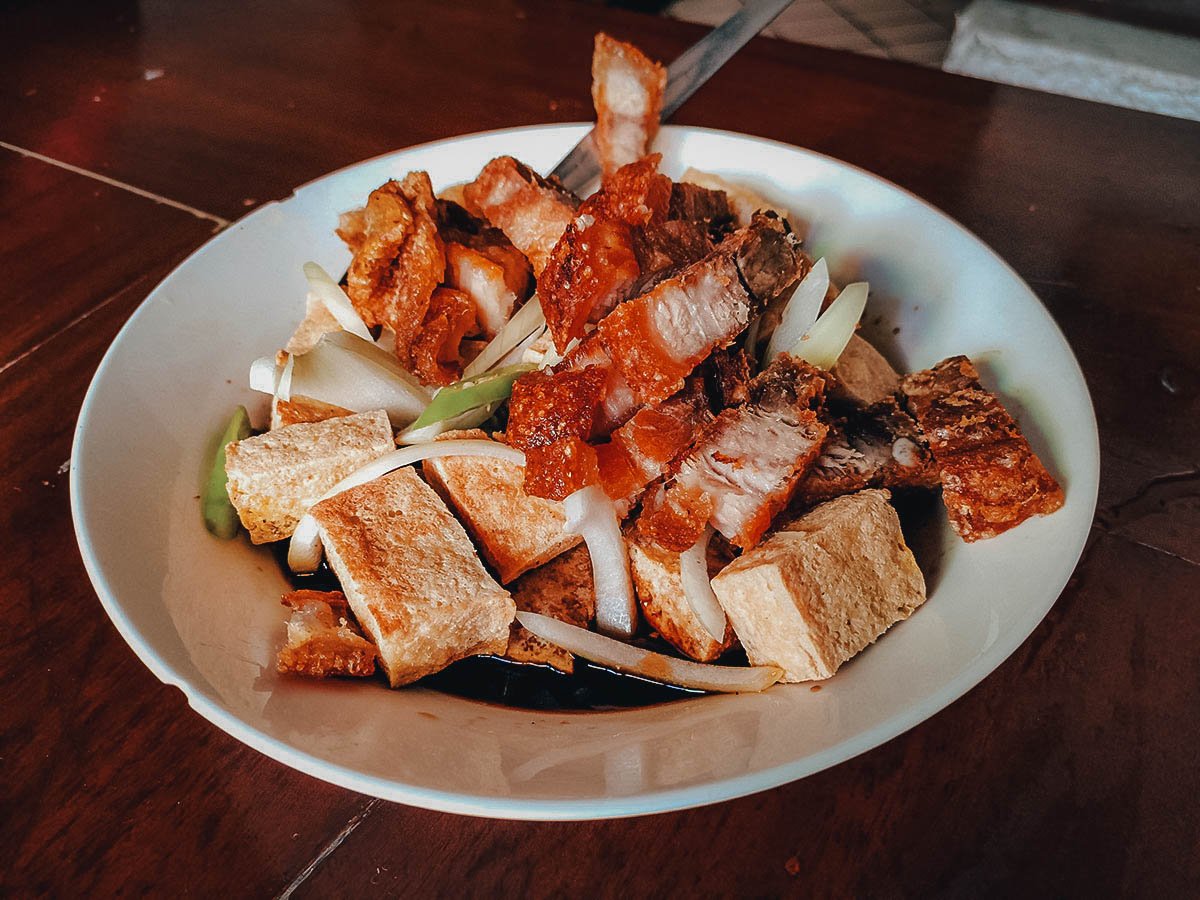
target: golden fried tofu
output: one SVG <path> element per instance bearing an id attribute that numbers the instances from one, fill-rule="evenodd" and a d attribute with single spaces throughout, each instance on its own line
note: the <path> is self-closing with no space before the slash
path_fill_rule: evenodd
<path id="1" fill-rule="evenodd" d="M 542 566 L 524 574 L 511 585 L 511 591 L 518 610 L 533 612 L 559 619 L 579 627 L 587 628 L 595 617 L 595 597 L 590 557 L 585 546 L 577 546 Z M 511 626 L 509 641 L 505 657 L 514 661 L 544 664 L 569 674 L 574 671 L 574 659 L 571 653 L 534 635 L 514 621 Z"/>
<path id="2" fill-rule="evenodd" d="M 496 570 L 502 584 L 508 584 L 523 573 L 541 566 L 582 541 L 578 535 L 564 532 L 565 517 L 561 502 L 527 495 L 523 488 L 525 474 L 522 467 L 502 459 L 472 456 L 452 456 L 425 460 L 422 465 L 426 479 L 463 521 L 488 563 Z M 439 440 L 471 438 L 488 440 L 483 430 L 447 432 Z"/>
<path id="3" fill-rule="evenodd" d="M 666 641 L 686 656 L 702 662 L 709 662 L 718 658 L 735 643 L 733 628 L 727 624 L 723 641 L 716 641 L 703 625 L 684 595 L 680 571 L 680 553 L 660 549 L 648 541 L 629 541 L 631 572 L 637 598 L 646 622 Z M 717 535 L 709 544 L 708 558 L 710 579 L 723 569 L 732 558 L 731 547 Z"/>
<path id="4" fill-rule="evenodd" d="M 713 587 L 753 665 L 777 665 L 786 671 L 782 681 L 793 682 L 830 678 L 841 665 L 876 640 L 892 625 L 908 616 L 925 601 L 925 581 L 904 539 L 887 491 L 869 490 L 823 503 L 734 561 L 713 579 Z"/>
<path id="5" fill-rule="evenodd" d="M 312 508 L 328 560 L 362 629 L 373 639 L 392 688 L 410 683 L 469 655 L 505 652 L 516 608 L 511 596 L 492 579 L 479 559 L 465 531 L 434 491 L 408 466 L 320 502 Z"/>
<path id="6" fill-rule="evenodd" d="M 303 422 L 280 428 L 230 444 L 226 450 L 227 493 L 253 543 L 258 544 L 289 538 L 299 520 L 317 500 L 346 476 L 394 448 L 391 426 L 386 411 L 377 410 L 314 422 Z"/>

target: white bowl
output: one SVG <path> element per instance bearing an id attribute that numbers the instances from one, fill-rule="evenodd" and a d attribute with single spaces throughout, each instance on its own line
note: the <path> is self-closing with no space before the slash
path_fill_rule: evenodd
<path id="1" fill-rule="evenodd" d="M 545 172 L 584 134 L 585 125 L 513 129 L 452 139 L 389 154 L 328 175 L 251 214 L 200 248 L 156 288 L 115 339 L 95 376 L 80 415 L 72 456 L 71 503 L 82 556 L 104 607 L 131 647 L 160 679 L 181 689 L 197 712 L 246 744 L 301 771 L 360 792 L 423 807 L 485 816 L 536 819 L 585 819 L 667 811 L 732 798 L 798 779 L 873 748 L 936 713 L 990 673 L 1030 634 L 1065 586 L 1084 544 L 1096 503 L 1099 459 L 1095 418 L 1082 374 L 1064 338 L 1033 293 L 1010 268 L 961 226 L 900 188 L 837 160 L 778 143 L 711 130 L 666 127 L 657 141 L 668 175 L 692 166 L 748 181 L 811 228 L 810 249 L 830 259 L 835 278 L 871 280 L 866 332 L 901 369 L 916 370 L 960 352 L 974 359 L 1066 490 L 1065 507 L 990 541 L 963 545 L 942 521 L 921 538 L 931 593 L 926 604 L 813 693 L 807 685 L 778 686 L 760 695 L 709 696 L 648 708 L 592 713 L 536 712 L 483 704 L 421 688 L 390 691 L 377 683 L 315 683 L 276 676 L 272 658 L 283 636 L 285 581 L 268 551 L 209 537 L 201 523 L 196 494 L 212 443 L 235 405 L 265 406 L 245 385 L 250 361 L 282 345 L 303 310 L 305 260 L 341 272 L 349 256 L 333 232 L 338 212 L 361 205 L 372 188 L 411 169 L 428 169 L 436 188 L 470 179 L 490 157 L 510 153 Z"/>

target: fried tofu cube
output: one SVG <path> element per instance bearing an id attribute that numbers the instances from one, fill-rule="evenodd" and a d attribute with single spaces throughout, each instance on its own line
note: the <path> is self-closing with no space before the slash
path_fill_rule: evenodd
<path id="1" fill-rule="evenodd" d="M 378 410 L 308 423 L 298 423 L 230 444 L 226 451 L 227 493 L 253 543 L 258 544 L 281 540 L 290 537 L 301 516 L 329 490 L 345 477 L 369 462 L 394 449 L 391 426 L 386 411 Z"/>
<path id="2" fill-rule="evenodd" d="M 753 665 L 777 665 L 785 670 L 784 681 L 797 682 L 830 678 L 842 664 L 879 638 L 893 624 L 907 617 L 926 600 L 924 579 L 903 536 L 887 490 L 868 490 L 827 502 L 794 521 L 752 550 L 741 556 L 714 578 L 713 587 Z"/>
<path id="3" fill-rule="evenodd" d="M 701 622 L 685 596 L 680 571 L 680 554 L 657 547 L 651 543 L 632 540 L 629 544 L 631 572 L 637 598 L 645 620 L 661 637 L 684 655 L 701 662 L 709 662 L 718 658 L 735 643 L 733 629 L 727 622 L 723 640 L 716 641 Z M 732 550 L 718 534 L 709 542 L 708 559 L 710 577 L 718 573 L 732 558 Z"/>
<path id="4" fill-rule="evenodd" d="M 474 538 L 485 558 L 498 574 L 501 583 L 508 584 L 522 574 L 543 565 L 581 542 L 579 535 L 564 532 L 565 516 L 562 502 L 527 495 L 523 488 L 525 473 L 523 467 L 501 459 L 482 457 L 454 456 L 423 461 L 423 472 L 429 483 L 458 515 Z M 488 439 L 482 430 L 447 432 L 438 439 Z"/>
<path id="5" fill-rule="evenodd" d="M 374 673 L 376 650 L 374 645 L 364 637 L 351 617 L 345 595 L 339 591 L 296 590 L 283 595 L 282 603 L 293 610 L 287 625 L 287 641 L 277 654 L 277 671 L 316 677 L 345 676 L 367 677 Z"/>
<path id="6" fill-rule="evenodd" d="M 555 618 L 586 629 L 595 617 L 595 595 L 590 557 L 585 546 L 578 546 L 540 567 L 524 574 L 512 586 L 512 594 L 518 610 L 534 612 Z M 547 665 L 569 674 L 574 671 L 574 658 L 571 653 L 534 635 L 513 621 L 505 657 L 515 661 Z"/>
<path id="7" fill-rule="evenodd" d="M 374 641 L 391 686 L 395 687 L 415 681 L 469 655 L 505 652 L 516 607 L 509 593 L 499 586 L 486 571 L 464 529 L 433 490 L 410 468 L 404 468 L 320 502 L 311 508 L 330 564 L 361 627 Z"/>

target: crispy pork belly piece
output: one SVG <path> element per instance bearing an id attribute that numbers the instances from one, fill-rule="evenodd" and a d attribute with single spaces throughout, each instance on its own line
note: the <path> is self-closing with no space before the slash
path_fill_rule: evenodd
<path id="1" fill-rule="evenodd" d="M 910 616 L 926 599 L 924 579 L 901 533 L 899 521 L 885 491 L 871 490 L 836 499 L 820 506 L 734 561 L 713 579 L 713 588 L 752 664 L 783 667 L 785 683 L 830 678 L 842 664 L 879 638 L 893 624 Z"/>
<path id="2" fill-rule="evenodd" d="M 434 290 L 444 277 L 445 256 L 434 218 L 434 197 L 428 175 L 423 172 L 411 172 L 401 181 L 391 181 L 372 192 L 364 209 L 344 215 L 338 231 L 354 254 L 347 275 L 347 294 L 368 326 L 384 325 L 395 334 L 395 353 L 402 363 L 410 365 L 410 348 L 424 320 Z"/>
<path id="3" fill-rule="evenodd" d="M 420 330 L 413 341 L 410 352 L 412 370 L 424 383 L 446 385 L 458 379 L 462 373 L 460 346 L 464 336 L 476 327 L 476 306 L 465 292 L 445 287 L 439 287 L 434 290 Z"/>
<path id="4" fill-rule="evenodd" d="M 754 376 L 755 363 L 752 357 L 742 348 L 729 347 L 714 352 L 701 367 L 707 391 L 716 410 L 745 403 L 750 399 L 749 388 Z"/>
<path id="5" fill-rule="evenodd" d="M 674 465 L 669 478 L 646 499 L 637 528 L 662 548 L 680 552 L 693 545 L 708 524 L 743 550 L 755 545 L 769 527 L 773 517 L 787 505 L 800 479 L 819 452 L 828 430 L 811 408 L 824 391 L 824 379 L 818 370 L 787 354 L 782 354 L 750 383 L 750 402 L 723 411 L 699 433 L 690 450 Z"/>
<path id="6" fill-rule="evenodd" d="M 428 459 L 423 462 L 423 472 L 428 482 L 457 514 L 498 576 L 501 583 L 506 585 L 522 574 L 545 564 L 582 541 L 578 535 L 564 531 L 565 517 L 561 503 L 529 495 L 523 489 L 525 475 L 523 467 L 501 459 L 463 456 Z M 437 439 L 489 439 L 482 430 L 448 432 Z"/>
<path id="7" fill-rule="evenodd" d="M 511 597 L 486 571 L 465 531 L 433 490 L 410 468 L 403 468 L 316 504 L 312 509 L 329 562 L 361 627 L 374 641 L 391 686 L 396 687 L 429 675 L 468 655 L 505 652 L 516 607 Z"/>
<path id="8" fill-rule="evenodd" d="M 619 220 L 635 226 L 668 219 L 673 185 L 668 177 L 658 172 L 662 154 L 655 153 L 641 156 L 615 170 L 600 189 L 581 203 L 578 214 Z"/>
<path id="9" fill-rule="evenodd" d="M 601 484 L 610 498 L 614 500 L 621 515 L 625 515 L 647 486 L 662 475 L 676 458 L 689 447 L 698 430 L 712 418 L 701 380 L 693 377 L 680 393 L 660 403 L 643 408 L 626 423 L 612 433 L 610 441 L 596 446 Z"/>
<path id="10" fill-rule="evenodd" d="M 688 374 L 714 350 L 732 343 L 760 307 L 793 280 L 799 257 L 794 240 L 780 220 L 765 216 L 729 238 L 705 258 L 640 297 L 618 306 L 552 371 L 520 379 L 515 386 L 509 412 L 509 441 L 527 451 L 526 491 L 560 500 L 566 487 L 598 483 L 584 479 L 600 476 L 595 452 L 585 441 L 603 438 L 632 417 L 640 407 L 661 402 L 682 389 Z M 569 467 L 570 475 L 553 479 L 549 461 L 544 469 L 537 457 Z M 545 448 L 569 433 L 571 439 L 552 452 Z M 572 381 L 588 371 L 588 392 L 579 393 L 582 382 Z"/>
<path id="11" fill-rule="evenodd" d="M 529 262 L 502 232 L 455 203 L 439 199 L 436 208 L 439 233 L 446 246 L 446 284 L 467 293 L 475 304 L 477 320 L 482 334 L 489 339 L 494 337 L 516 308 L 529 296 L 532 278 Z"/>
<path id="12" fill-rule="evenodd" d="M 616 40 L 602 32 L 596 35 L 592 67 L 592 95 L 597 117 L 594 140 L 605 180 L 620 167 L 645 156 L 657 132 L 667 78 L 666 68 L 651 60 L 633 45 Z"/>
<path id="13" fill-rule="evenodd" d="M 575 338 L 582 337 L 588 324 L 598 321 L 622 301 L 632 295 L 642 271 L 634 249 L 632 228 L 624 221 L 581 214 L 567 228 L 555 246 L 538 280 L 538 293 L 556 347 L 561 351 Z"/>
<path id="14" fill-rule="evenodd" d="M 732 627 L 727 623 L 723 640 L 717 641 L 707 631 L 687 601 L 680 574 L 680 554 L 663 550 L 649 543 L 633 540 L 629 545 L 632 578 L 640 608 L 648 624 L 668 643 L 686 656 L 704 663 L 717 659 L 736 642 Z M 710 579 L 723 569 L 734 558 L 729 546 L 719 536 L 710 541 L 707 555 Z"/>
<path id="15" fill-rule="evenodd" d="M 976 368 L 966 356 L 950 357 L 931 369 L 905 376 L 902 385 L 906 406 L 922 430 L 939 471 L 943 497 L 953 528 L 967 542 L 997 536 L 1032 516 L 1052 513 L 1063 505 L 1065 493 L 1034 453 L 1015 421 L 996 397 L 981 386 Z"/>
<path id="16" fill-rule="evenodd" d="M 477 322 L 480 332 L 488 339 L 492 339 L 510 318 L 518 300 L 518 296 L 506 279 L 503 266 L 495 262 L 482 253 L 457 243 L 447 243 L 446 247 L 447 283 L 470 298 L 474 308 L 473 319 Z"/>
<path id="17" fill-rule="evenodd" d="M 642 296 L 618 306 L 596 329 L 638 404 L 659 402 L 682 388 L 685 377 L 713 350 L 730 345 L 760 310 L 795 280 L 802 258 L 791 234 L 779 219 L 762 215 L 749 226 L 731 235 L 709 255 Z"/>
<path id="18" fill-rule="evenodd" d="M 487 220 L 502 231 L 517 249 L 528 258 L 535 276 L 540 274 L 555 244 L 573 219 L 579 200 L 555 182 L 544 179 L 535 172 L 511 157 L 500 157 L 488 163 L 475 180 L 464 188 L 463 195 L 468 212 Z"/>
<path id="19" fill-rule="evenodd" d="M 894 396 L 900 387 L 900 376 L 878 350 L 865 339 L 856 334 L 851 338 L 831 371 L 830 396 L 843 402 L 862 407 L 868 407 Z"/>
<path id="20" fill-rule="evenodd" d="M 277 654 L 277 671 L 316 677 L 345 676 L 366 677 L 375 672 L 376 647 L 364 638 L 350 614 L 345 596 L 339 591 L 296 590 L 283 595 L 282 603 L 293 610 L 287 625 L 287 641 Z"/>
<path id="21" fill-rule="evenodd" d="M 593 330 L 581 340 L 552 371 L 557 372 L 580 371 L 591 367 L 604 374 L 601 396 L 592 432 L 597 436 L 604 436 L 628 420 L 639 409 L 639 404 L 632 390 L 616 365 L 611 351 L 597 330 Z"/>
<path id="22" fill-rule="evenodd" d="M 594 366 L 579 370 L 554 373 L 544 370 L 529 373 L 515 381 L 509 403 L 507 442 L 526 453 L 524 491 L 530 495 L 560 501 L 577 489 L 600 482 L 596 450 L 587 441 L 593 428 L 606 376 L 604 371 Z"/>
<path id="23" fill-rule="evenodd" d="M 680 183 L 722 192 L 726 195 L 728 205 L 737 224 L 744 225 L 749 223 L 757 211 L 772 211 L 785 219 L 791 218 L 789 211 L 780 204 L 771 202 L 754 190 L 743 184 L 728 180 L 718 175 L 701 171 L 691 167 L 682 174 Z"/>
<path id="24" fill-rule="evenodd" d="M 662 222 L 654 222 L 633 231 L 633 249 L 641 272 L 634 285 L 631 297 L 646 292 L 662 281 L 674 276 L 688 266 L 702 259 L 710 253 L 715 246 L 709 229 L 705 222 L 669 219 Z"/>
<path id="25" fill-rule="evenodd" d="M 272 396 L 270 416 L 270 431 L 295 424 L 320 422 L 330 419 L 353 415 L 353 411 L 317 400 L 294 394 L 286 401 Z"/>
<path id="26" fill-rule="evenodd" d="M 243 525 L 256 545 L 290 537 L 301 516 L 326 492 L 358 468 L 394 449 L 391 426 L 385 411 L 379 410 L 313 423 L 301 423 L 277 429 L 230 444 L 226 450 L 227 491 Z"/>
<path id="27" fill-rule="evenodd" d="M 540 567 L 524 574 L 510 587 L 518 610 L 533 612 L 559 619 L 577 627 L 588 628 L 595 616 L 595 595 L 590 557 L 585 546 L 578 546 Z M 508 647 L 504 656 L 515 661 L 547 665 L 569 674 L 574 671 L 574 658 L 571 653 L 534 635 L 515 621 L 511 624 Z"/>
<path id="28" fill-rule="evenodd" d="M 871 407 L 832 422 L 825 445 L 798 487 L 792 502 L 792 508 L 804 509 L 834 497 L 870 488 L 887 488 L 895 490 L 930 489 L 938 485 L 937 468 L 916 422 L 901 409 L 895 397 L 890 396 Z"/>
<path id="29" fill-rule="evenodd" d="M 668 219 L 703 223 L 715 239 L 721 237 L 736 226 L 736 215 L 725 190 L 713 189 L 683 181 L 672 184 L 668 210 Z M 744 221 L 749 222 L 750 216 Z"/>
<path id="30" fill-rule="evenodd" d="M 618 169 L 601 190 L 583 202 L 576 217 L 562 234 L 538 280 L 538 293 L 557 347 L 565 348 L 572 339 L 582 337 L 587 325 L 598 322 L 620 302 L 645 291 L 672 273 L 706 255 L 713 247 L 704 222 L 669 221 L 671 181 L 656 171 L 662 155 L 652 154 Z"/>

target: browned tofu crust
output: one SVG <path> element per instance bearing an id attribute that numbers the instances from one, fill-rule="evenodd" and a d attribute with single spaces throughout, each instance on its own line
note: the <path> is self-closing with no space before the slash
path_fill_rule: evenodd
<path id="1" fill-rule="evenodd" d="M 578 546 L 540 567 L 524 574 L 510 588 L 518 610 L 533 612 L 549 616 L 582 628 L 588 628 L 595 616 L 595 595 L 590 557 L 585 546 Z M 536 636 L 515 621 L 511 624 L 508 646 L 504 656 L 515 661 L 547 665 L 569 674 L 574 671 L 574 658 L 571 653 Z"/>
<path id="2" fill-rule="evenodd" d="M 314 677 L 347 676 L 366 677 L 375 672 L 375 646 L 364 637 L 351 616 L 345 596 L 339 591 L 297 590 L 282 596 L 282 604 L 294 610 L 288 625 L 288 641 L 277 654 L 277 671 Z"/>
<path id="3" fill-rule="evenodd" d="M 1034 515 L 1045 515 L 1062 507 L 1065 493 L 1036 456 L 1014 420 L 996 397 L 981 386 L 976 369 L 966 356 L 954 356 L 927 370 L 906 376 L 901 385 L 908 409 L 921 428 L 937 465 L 950 523 L 966 542 L 997 536 Z"/>

